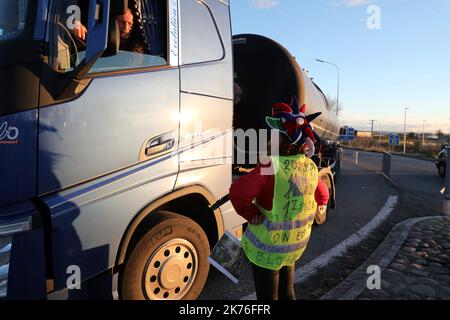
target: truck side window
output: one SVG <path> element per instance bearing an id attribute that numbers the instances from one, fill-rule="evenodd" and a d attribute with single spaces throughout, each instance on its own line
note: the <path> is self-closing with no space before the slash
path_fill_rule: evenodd
<path id="1" fill-rule="evenodd" d="M 90 71 L 91 74 L 167 65 L 167 48 L 165 34 L 167 28 L 166 17 L 167 13 L 166 4 L 167 0 L 129 0 L 128 8 L 118 10 L 114 5 L 111 6 L 110 19 L 110 29 L 116 22 L 120 35 L 119 54 L 111 54 L 106 50 L 103 56 L 98 59 Z M 55 57 L 52 64 L 53 68 L 60 72 L 72 71 L 82 60 L 85 56 L 88 33 L 87 26 L 88 0 L 79 1 L 60 1 L 68 5 L 61 5 L 57 21 L 56 35 L 54 37 L 53 53 Z M 150 17 L 152 17 L 152 26 L 148 22 Z M 78 14 L 73 12 L 78 9 Z"/>
<path id="2" fill-rule="evenodd" d="M 110 16 L 112 21 L 117 21 L 119 26 L 121 37 L 120 49 L 118 54 L 110 57 L 101 57 L 94 65 L 90 73 L 99 73 L 139 68 L 143 68 L 167 65 L 167 39 L 165 31 L 168 25 L 166 21 L 167 11 L 167 0 L 129 0 L 129 7 L 125 14 L 112 12 Z"/>
<path id="3" fill-rule="evenodd" d="M 49 64 L 58 72 L 68 72 L 73 70 L 81 61 L 84 56 L 86 50 L 87 30 L 85 26 L 87 26 L 89 0 L 63 0 L 53 2 L 52 11 L 54 15 L 51 26 L 50 41 Z"/>
<path id="4" fill-rule="evenodd" d="M 0 1 L 0 42 L 18 37 L 20 36 L 25 27 L 28 2 L 27 0 L 15 0 L 11 1 Z"/>
<path id="5" fill-rule="evenodd" d="M 189 0 L 180 0 L 181 10 L 181 25 L 182 37 L 181 42 L 182 52 L 181 56 L 182 60 L 182 64 L 190 64 L 197 63 L 220 60 L 224 57 L 224 51 L 221 38 L 213 17 L 208 6 L 205 1 Z"/>

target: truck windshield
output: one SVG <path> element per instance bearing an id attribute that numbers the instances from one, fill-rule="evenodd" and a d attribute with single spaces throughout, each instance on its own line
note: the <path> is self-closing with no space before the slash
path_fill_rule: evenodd
<path id="1" fill-rule="evenodd" d="M 15 38 L 21 35 L 25 27 L 27 9 L 28 5 L 28 0 L 0 0 L 0 42 Z"/>

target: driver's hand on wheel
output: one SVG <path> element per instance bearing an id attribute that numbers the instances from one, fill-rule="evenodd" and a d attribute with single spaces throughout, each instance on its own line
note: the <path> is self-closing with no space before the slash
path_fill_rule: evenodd
<path id="1" fill-rule="evenodd" d="M 79 21 L 75 21 L 73 31 L 76 37 L 81 40 L 86 41 L 87 34 L 87 30 L 85 26 Z"/>

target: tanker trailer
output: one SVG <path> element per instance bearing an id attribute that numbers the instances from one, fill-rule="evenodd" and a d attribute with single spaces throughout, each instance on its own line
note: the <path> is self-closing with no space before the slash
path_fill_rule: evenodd
<path id="1" fill-rule="evenodd" d="M 322 140 L 322 146 L 316 146 L 316 153 L 312 158 L 318 167 L 321 179 L 328 185 L 330 193 L 330 201 L 326 209 L 317 212 L 315 222 L 320 225 L 324 223 L 329 209 L 335 209 L 335 182 L 340 172 L 339 145 L 338 139 L 339 127 L 336 112 L 331 109 L 322 91 L 299 65 L 289 51 L 276 42 L 263 36 L 248 34 L 242 34 L 233 36 L 234 70 L 235 93 L 233 125 L 235 130 L 242 129 L 245 133 L 252 129 L 267 129 L 266 116 L 271 114 L 273 104 L 277 102 L 290 102 L 294 96 L 298 99 L 300 106 L 306 104 L 308 115 L 318 112 L 322 113 L 320 117 L 316 119 L 312 125 Z M 235 173 L 246 171 L 257 163 L 259 152 L 249 148 L 250 143 L 237 144 L 235 140 L 234 157 L 234 165 Z M 268 137 L 257 135 L 258 145 L 265 144 Z"/>

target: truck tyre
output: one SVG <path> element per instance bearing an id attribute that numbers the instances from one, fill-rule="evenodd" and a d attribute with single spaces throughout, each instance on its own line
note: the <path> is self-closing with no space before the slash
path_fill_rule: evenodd
<path id="1" fill-rule="evenodd" d="M 342 160 L 339 155 L 339 151 L 337 154 L 337 156 L 335 170 L 335 174 L 334 179 L 335 185 L 339 179 L 340 181 L 341 173 L 341 162 Z"/>
<path id="2" fill-rule="evenodd" d="M 210 253 L 209 241 L 204 231 L 197 223 L 190 219 L 174 213 L 165 211 L 153 213 L 158 216 L 156 223 L 144 234 L 133 249 L 126 262 L 121 279 L 121 299 L 126 300 L 195 300 L 201 293 L 206 281 L 209 270 L 209 265 L 207 258 Z"/>
<path id="3" fill-rule="evenodd" d="M 330 207 L 332 194 L 332 190 L 331 183 L 330 179 L 328 175 L 324 175 L 320 177 L 325 184 L 327 185 L 329 192 L 330 197 L 327 205 L 322 207 L 318 206 L 316 211 L 315 218 L 315 224 L 318 225 L 323 225 L 326 221 L 328 212 Z"/>

